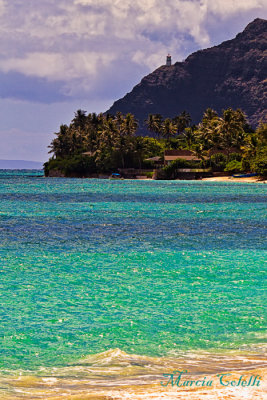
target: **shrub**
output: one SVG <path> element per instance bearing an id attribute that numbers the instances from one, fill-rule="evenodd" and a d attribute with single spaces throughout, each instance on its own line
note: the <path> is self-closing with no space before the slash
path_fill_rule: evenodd
<path id="1" fill-rule="evenodd" d="M 143 170 L 144 169 L 152 169 L 154 168 L 154 164 L 153 161 L 148 160 L 144 160 L 142 163 Z M 138 166 L 137 167 L 138 169 Z"/>
<path id="2" fill-rule="evenodd" d="M 215 154 L 211 156 L 211 166 L 213 170 L 218 171 L 224 171 L 225 167 L 226 167 L 227 159 L 226 155 L 225 155 L 222 153 L 215 153 Z"/>
<path id="3" fill-rule="evenodd" d="M 93 157 L 90 157 L 81 155 L 77 155 L 66 162 L 65 167 L 64 166 L 66 176 L 85 176 L 90 174 L 96 172 L 96 167 L 95 162 Z"/>
<path id="4" fill-rule="evenodd" d="M 185 168 L 184 169 L 189 168 L 187 169 L 195 168 L 199 168 L 200 164 L 200 162 L 195 160 L 190 160 L 179 159 L 172 161 L 169 165 L 165 166 L 162 170 L 163 174 L 165 177 L 165 179 L 171 179 L 175 178 L 175 176 L 178 168 L 179 169 Z"/>
<path id="5" fill-rule="evenodd" d="M 251 165 L 250 160 L 243 158 L 242 161 L 242 170 L 246 172 L 251 171 Z"/>
<path id="6" fill-rule="evenodd" d="M 239 163 L 242 159 L 242 154 L 234 152 L 235 153 L 230 153 L 228 158 L 228 162 L 232 161 L 236 160 L 234 161 L 239 161 Z"/>
<path id="7" fill-rule="evenodd" d="M 267 176 L 267 156 L 265 155 L 260 155 L 262 156 L 258 156 L 252 165 L 253 171 L 257 173 L 258 173 L 263 176 Z"/>
<path id="8" fill-rule="evenodd" d="M 242 162 L 240 161 L 233 160 L 227 163 L 225 168 L 224 171 L 234 173 L 243 171 L 242 170 Z"/>
<path id="9" fill-rule="evenodd" d="M 63 158 L 50 159 L 48 162 L 44 164 L 44 171 L 46 176 L 49 176 L 49 171 L 54 170 L 58 170 L 66 176 L 86 176 L 92 173 L 96 172 L 95 158 L 81 155 L 77 155 L 71 158 L 61 159 Z"/>

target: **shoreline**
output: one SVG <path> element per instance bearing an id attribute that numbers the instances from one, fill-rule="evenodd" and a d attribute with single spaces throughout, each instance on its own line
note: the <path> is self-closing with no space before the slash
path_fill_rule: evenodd
<path id="1" fill-rule="evenodd" d="M 231 175 L 220 175 L 214 172 L 215 176 L 202 177 L 194 178 L 190 177 L 189 179 L 178 179 L 180 178 L 172 179 L 156 179 L 152 177 L 144 175 L 135 175 L 137 177 L 123 176 L 116 178 L 113 177 L 109 174 L 93 174 L 85 176 L 64 176 L 64 174 L 58 171 L 52 170 L 48 175 L 44 175 L 45 178 L 68 178 L 73 179 L 71 178 L 78 179 L 96 179 L 107 180 L 107 179 L 116 181 L 117 180 L 121 180 L 152 181 L 166 181 L 164 180 L 171 181 L 193 181 L 216 182 L 227 182 L 250 183 L 260 183 L 267 184 L 267 177 L 259 176 L 261 175 L 256 176 L 244 177 L 236 177 L 236 178 Z"/>
<path id="2" fill-rule="evenodd" d="M 202 181 L 213 182 L 236 182 L 241 183 L 239 182 L 250 183 L 261 183 L 265 184 L 267 183 L 267 179 L 258 177 L 259 176 L 253 177 L 235 178 L 232 176 L 221 176 L 217 177 L 214 177 L 202 178 Z"/>
<path id="3" fill-rule="evenodd" d="M 158 383 L 153 382 L 140 385 L 133 384 L 132 382 L 126 383 L 122 383 L 120 387 L 113 386 L 106 384 L 105 386 L 93 385 L 94 386 L 87 385 L 85 379 L 83 384 L 77 386 L 77 380 L 73 377 L 67 382 L 63 381 L 56 385 L 56 378 L 44 378 L 42 382 L 31 377 L 20 377 L 16 379 L 17 386 L 13 394 L 9 393 L 3 395 L 2 400 L 13 400 L 37 398 L 41 400 L 49 399 L 52 400 L 153 400 L 239 400 L 247 399 L 252 400 L 265 400 L 266 384 L 262 378 L 266 378 L 266 372 L 262 369 L 248 371 L 242 377 L 249 379 L 254 383 L 256 377 L 261 377 L 260 386 L 255 385 L 246 387 L 239 386 L 235 387 L 230 385 L 224 386 L 219 383 L 218 377 L 211 375 L 206 376 L 207 382 L 213 382 L 211 387 L 206 385 L 202 387 L 190 386 L 169 386 L 164 388 Z M 235 371 L 229 371 L 229 378 L 234 382 L 238 384 L 240 377 L 240 373 Z M 196 380 L 200 381 L 198 376 L 191 375 L 190 379 Z M 258 379 L 255 383 L 259 383 Z"/>
<path id="4" fill-rule="evenodd" d="M 1 400 L 16 400 L 28 398 L 59 400 L 63 399 L 70 400 L 147 400 L 219 400 L 236 400 L 251 399 L 264 400 L 267 387 L 266 383 L 267 369 L 259 367 L 246 370 L 228 369 L 218 373 L 199 374 L 181 369 L 177 371 L 163 370 L 165 376 L 159 372 L 157 376 L 149 374 L 149 370 L 145 375 L 129 376 L 122 376 L 110 379 L 106 374 L 102 375 L 98 370 L 93 381 L 85 371 L 81 371 L 77 368 L 68 376 L 55 376 L 51 375 L 41 376 L 26 375 L 8 376 L 1 378 L 2 389 L 1 394 Z"/>
<path id="5" fill-rule="evenodd" d="M 33 398 L 57 400 L 63 399 L 74 400 L 82 399 L 101 400 L 143 400 L 172 400 L 176 399 L 191 400 L 215 400 L 219 399 L 228 400 L 240 400 L 244 398 L 263 400 L 266 383 L 267 370 L 263 355 L 252 352 L 217 353 L 197 352 L 178 357 L 152 357 L 126 353 L 118 349 L 111 349 L 102 353 L 93 354 L 81 359 L 73 364 L 64 367 L 44 368 L 36 374 L 29 374 L 29 371 L 19 372 L 14 374 L 0 375 L 2 400 L 13 400 L 21 398 Z"/>
<path id="6" fill-rule="evenodd" d="M 105 177 L 101 176 L 95 177 L 97 176 L 82 176 L 78 177 L 72 176 L 42 176 L 48 178 L 54 178 L 77 179 L 97 179 L 101 180 L 122 181 L 127 180 L 134 181 L 163 181 L 161 182 L 168 181 L 168 182 L 175 181 L 193 181 L 198 182 L 202 181 L 209 182 L 213 182 L 248 183 L 256 183 L 267 184 L 267 178 L 253 177 L 235 178 L 231 176 L 226 176 L 210 177 L 198 179 L 155 179 L 148 177 L 126 178 L 120 178 L 116 179 L 105 176 Z"/>

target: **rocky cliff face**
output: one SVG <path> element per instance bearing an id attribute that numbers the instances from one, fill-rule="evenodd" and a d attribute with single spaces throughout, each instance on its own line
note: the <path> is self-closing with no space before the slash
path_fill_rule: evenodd
<path id="1" fill-rule="evenodd" d="M 117 110 L 124 113 L 131 112 L 136 116 L 141 125 L 149 113 L 159 113 L 166 117 L 172 117 L 186 110 L 191 114 L 194 123 L 198 123 L 201 119 L 202 115 L 206 108 L 211 107 L 220 113 L 222 109 L 230 107 L 242 109 L 247 115 L 251 124 L 255 126 L 261 120 L 267 121 L 267 20 L 256 19 L 247 26 L 243 32 L 238 34 L 234 39 L 224 42 L 220 45 L 193 53 L 183 62 L 178 62 L 171 66 L 162 66 L 147 76 L 124 97 L 114 103 L 108 112 L 114 115 Z"/>

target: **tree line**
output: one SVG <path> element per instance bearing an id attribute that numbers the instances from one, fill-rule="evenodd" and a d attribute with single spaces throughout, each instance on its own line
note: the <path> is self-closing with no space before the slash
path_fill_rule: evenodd
<path id="1" fill-rule="evenodd" d="M 164 150 L 169 149 L 185 149 L 190 150 L 201 160 L 203 166 L 214 166 L 216 159 L 225 167 L 227 163 L 231 162 L 235 170 L 256 170 L 261 173 L 266 173 L 267 124 L 260 124 L 256 130 L 252 129 L 247 120 L 246 116 L 242 110 L 225 109 L 220 116 L 215 110 L 208 108 L 204 113 L 200 123 L 196 125 L 192 124 L 191 116 L 185 111 L 173 118 L 164 118 L 159 114 L 149 114 L 144 122 L 151 136 L 144 137 L 136 135 L 138 128 L 138 122 L 134 115 L 130 113 L 124 115 L 118 111 L 116 115 L 88 113 L 79 109 L 69 125 L 61 125 L 59 131 L 55 133 L 56 137 L 52 141 L 49 147 L 53 155 L 45 166 L 46 173 L 53 168 L 58 168 L 62 170 L 68 175 L 72 173 L 79 175 L 86 175 L 97 172 L 110 172 L 122 168 L 151 168 L 152 164 L 148 159 L 154 156 L 163 156 Z M 232 153 L 236 154 L 236 159 L 233 159 Z"/>

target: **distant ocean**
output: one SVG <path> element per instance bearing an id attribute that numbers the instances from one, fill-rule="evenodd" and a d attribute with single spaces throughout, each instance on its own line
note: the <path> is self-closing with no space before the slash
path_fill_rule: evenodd
<path id="1" fill-rule="evenodd" d="M 0 159 L 0 169 L 14 169 L 12 170 L 18 169 L 22 170 L 23 169 L 42 169 L 43 163 L 34 161 L 16 160 L 4 160 Z"/>
<path id="2" fill-rule="evenodd" d="M 264 280 L 266 275 L 266 186 L 259 183 L 235 183 L 191 181 L 150 181 L 44 178 L 41 171 L 1 171 L 0 172 L 0 303 L 0 399 L 141 399 L 154 392 L 154 398 L 168 398 L 162 386 L 163 374 L 182 369 L 199 376 L 227 371 L 261 370 L 264 366 L 265 314 Z M 182 398 L 200 399 L 185 392 Z M 176 388 L 173 399 L 180 393 Z"/>

